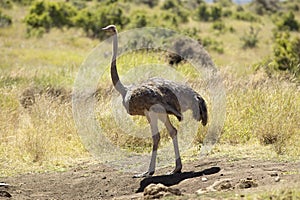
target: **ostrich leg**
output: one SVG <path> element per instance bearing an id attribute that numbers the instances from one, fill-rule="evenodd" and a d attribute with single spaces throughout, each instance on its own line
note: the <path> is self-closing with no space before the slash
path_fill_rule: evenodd
<path id="1" fill-rule="evenodd" d="M 177 131 L 175 127 L 171 124 L 169 117 L 167 114 L 161 114 L 160 113 L 159 118 L 165 125 L 168 131 L 173 143 L 175 155 L 175 169 L 171 172 L 169 174 L 181 173 L 182 165 L 181 159 L 179 151 L 177 136 Z"/>
<path id="2" fill-rule="evenodd" d="M 146 177 L 151 176 L 154 174 L 155 170 L 157 153 L 158 146 L 160 139 L 160 134 L 158 128 L 158 118 L 157 113 L 151 112 L 146 111 L 145 114 L 149 123 L 150 123 L 151 130 L 153 143 L 152 154 L 150 163 L 148 171 L 144 173 L 133 176 L 135 178 Z"/>

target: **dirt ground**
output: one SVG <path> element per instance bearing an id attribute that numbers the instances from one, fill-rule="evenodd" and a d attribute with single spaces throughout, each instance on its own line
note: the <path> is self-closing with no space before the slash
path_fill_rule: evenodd
<path id="1" fill-rule="evenodd" d="M 214 193 L 214 190 L 223 190 L 225 195 L 227 191 L 232 191 L 242 196 L 246 193 L 260 192 L 266 190 L 287 187 L 300 187 L 300 162 L 282 162 L 260 161 L 252 160 L 248 159 L 232 160 L 228 158 L 205 158 L 204 160 L 200 160 L 187 163 L 184 163 L 183 173 L 172 175 L 165 175 L 171 168 L 158 169 L 155 176 L 146 178 L 132 178 L 133 174 L 125 173 L 115 170 L 108 166 L 98 163 L 83 163 L 65 172 L 55 172 L 20 175 L 16 177 L 12 177 L 0 178 L 0 199 L 100 199 L 142 199 L 144 189 L 151 183 L 160 183 L 171 188 L 179 189 L 182 195 L 180 198 L 194 199 L 197 195 Z"/>

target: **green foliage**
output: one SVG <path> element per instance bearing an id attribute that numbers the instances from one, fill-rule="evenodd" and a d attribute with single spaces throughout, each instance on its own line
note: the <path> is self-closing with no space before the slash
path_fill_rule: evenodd
<path id="1" fill-rule="evenodd" d="M 36 0 L 12 0 L 12 1 L 21 5 L 30 5 Z"/>
<path id="2" fill-rule="evenodd" d="M 76 16 L 76 11 L 74 7 L 71 5 L 67 3 L 60 2 L 44 1 L 36 1 L 31 7 L 29 13 L 25 18 L 25 22 L 27 26 L 28 33 L 29 33 L 35 29 L 44 30 L 47 32 L 53 27 L 61 28 L 65 26 L 69 27 L 73 26 L 72 17 Z"/>
<path id="3" fill-rule="evenodd" d="M 279 6 L 279 0 L 254 0 L 252 3 L 253 6 L 256 13 L 260 15 L 273 13 L 278 11 L 280 7 Z"/>
<path id="4" fill-rule="evenodd" d="M 147 26 L 147 19 L 148 19 L 150 18 L 145 15 L 145 12 L 139 11 L 141 12 L 136 12 L 132 15 L 130 17 L 131 20 L 130 25 L 131 28 L 141 28 Z"/>
<path id="5" fill-rule="evenodd" d="M 241 39 L 243 42 L 243 48 L 252 48 L 256 47 L 259 40 L 258 39 L 258 34 L 260 30 L 261 29 L 256 29 L 252 26 L 250 26 L 250 29 L 248 33 L 245 33 L 243 37 L 241 37 Z"/>
<path id="6" fill-rule="evenodd" d="M 129 18 L 125 17 L 121 8 L 117 8 L 116 4 L 112 4 L 108 6 L 100 6 L 100 7 L 93 10 L 88 9 L 84 9 L 80 11 L 79 11 L 78 15 L 74 18 L 75 26 L 78 27 L 83 28 L 87 35 L 91 37 L 100 38 L 100 39 L 104 38 L 105 34 L 101 29 L 101 28 L 106 26 L 109 24 L 114 24 L 122 28 L 127 24 L 129 23 Z M 143 22 L 138 22 L 141 23 Z"/>
<path id="7" fill-rule="evenodd" d="M 12 18 L 9 16 L 2 13 L 0 9 L 0 28 L 2 27 L 6 27 L 11 25 L 12 23 Z"/>
<path id="8" fill-rule="evenodd" d="M 12 8 L 12 4 L 11 0 L 0 0 L 0 7 L 6 9 L 11 9 Z"/>
<path id="9" fill-rule="evenodd" d="M 293 12 L 291 11 L 278 16 L 276 20 L 277 21 L 276 24 L 278 29 L 281 30 L 295 31 L 299 31 L 299 26 L 300 26 L 299 22 L 295 19 L 295 16 Z"/>
<path id="10" fill-rule="evenodd" d="M 229 7 L 233 5 L 233 4 L 232 0 L 215 0 L 213 1 L 223 7 Z"/>
<path id="11" fill-rule="evenodd" d="M 177 2 L 174 1 L 176 0 L 165 0 L 163 3 L 162 8 L 161 6 L 162 9 L 167 10 L 172 9 L 177 7 Z"/>
<path id="12" fill-rule="evenodd" d="M 224 22 L 222 21 L 215 21 L 217 22 L 213 22 L 212 28 L 215 30 L 218 30 L 220 32 L 225 32 L 226 28 L 226 26 Z"/>
<path id="13" fill-rule="evenodd" d="M 151 8 L 153 8 L 159 4 L 159 0 L 124 0 L 125 3 L 130 2 L 137 4 L 137 5 L 144 4 L 150 7 Z"/>
<path id="14" fill-rule="evenodd" d="M 300 38 L 298 37 L 292 39 L 287 31 L 282 33 L 280 32 L 275 34 L 275 43 L 273 49 L 274 61 L 273 59 L 272 67 L 277 70 L 282 70 L 287 71 L 299 77 L 300 73 Z"/>
<path id="15" fill-rule="evenodd" d="M 172 14 L 175 14 L 179 20 L 176 20 L 184 23 L 188 22 L 188 13 L 184 10 L 181 8 L 183 7 L 179 1 L 171 0 L 166 0 L 161 7 L 161 9 L 172 12 Z"/>
<path id="16" fill-rule="evenodd" d="M 214 51 L 221 54 L 224 53 L 224 50 L 222 42 L 217 41 L 209 37 L 204 37 L 206 38 L 200 39 L 200 42 L 206 49 Z"/>
<path id="17" fill-rule="evenodd" d="M 237 12 L 233 13 L 233 18 L 239 20 L 251 22 L 255 22 L 259 21 L 258 17 L 249 12 L 245 11 L 239 11 L 241 12 Z"/>
<path id="18" fill-rule="evenodd" d="M 196 19 L 200 21 L 215 21 L 221 19 L 222 15 L 222 9 L 221 7 L 217 5 L 213 5 L 209 6 L 207 4 L 203 3 L 201 4 L 200 4 L 196 11 Z"/>

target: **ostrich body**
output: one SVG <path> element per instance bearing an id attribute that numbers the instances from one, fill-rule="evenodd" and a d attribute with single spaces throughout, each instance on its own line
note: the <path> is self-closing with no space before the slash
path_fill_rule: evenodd
<path id="1" fill-rule="evenodd" d="M 175 115 L 180 122 L 183 118 L 182 113 L 188 109 L 192 110 L 194 119 L 201 121 L 204 126 L 207 124 L 207 108 L 204 99 L 196 92 L 188 86 L 160 78 L 152 78 L 140 84 L 127 86 L 123 85 L 120 81 L 116 66 L 116 61 L 118 46 L 118 41 L 117 30 L 114 25 L 110 25 L 102 29 L 111 32 L 113 35 L 113 52 L 111 64 L 111 76 L 114 87 L 121 95 L 123 100 L 123 104 L 128 114 L 133 115 L 139 115 L 146 116 L 151 128 L 153 143 L 151 160 L 149 168 L 147 172 L 134 176 L 135 177 L 144 177 L 153 175 L 155 171 L 156 158 L 160 135 L 158 128 L 158 120 L 162 121 L 166 127 L 168 132 L 172 139 L 175 153 L 175 169 L 169 174 L 179 173 L 181 172 L 182 166 L 178 145 L 177 136 L 177 129 L 171 124 L 168 114 Z"/>

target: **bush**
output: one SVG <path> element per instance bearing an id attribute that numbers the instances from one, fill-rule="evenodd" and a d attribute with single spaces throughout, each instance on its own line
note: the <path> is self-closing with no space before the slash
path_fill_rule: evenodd
<path id="1" fill-rule="evenodd" d="M 221 19 L 222 15 L 222 8 L 216 5 L 212 6 L 208 6 L 207 4 L 203 3 L 201 4 L 200 4 L 196 11 L 196 18 L 201 21 L 215 21 Z"/>
<path id="2" fill-rule="evenodd" d="M 0 9 L 0 27 L 6 27 L 11 25 L 12 24 L 12 20 L 11 17 L 2 13 Z"/>
<path id="3" fill-rule="evenodd" d="M 201 38 L 199 42 L 203 45 L 206 49 L 214 51 L 221 54 L 224 53 L 224 50 L 222 42 L 219 42 L 209 37 L 206 37 L 202 39 Z"/>
<path id="4" fill-rule="evenodd" d="M 278 29 L 281 30 L 298 31 L 299 31 L 299 23 L 295 18 L 295 16 L 293 12 L 291 11 L 288 13 L 283 14 L 277 18 L 277 22 L 276 24 Z"/>
<path id="5" fill-rule="evenodd" d="M 13 2 L 23 5 L 28 6 L 26 5 L 31 5 L 35 0 L 12 0 Z"/>
<path id="6" fill-rule="evenodd" d="M 6 9 L 11 9 L 12 8 L 12 4 L 11 0 L 0 0 L 0 7 Z"/>
<path id="7" fill-rule="evenodd" d="M 240 12 L 236 12 L 233 14 L 233 18 L 239 20 L 251 22 L 255 22 L 258 21 L 258 18 L 254 15 L 249 12 L 241 11 Z"/>
<path id="8" fill-rule="evenodd" d="M 275 69 L 287 71 L 299 77 L 300 73 L 300 38 L 298 37 L 291 39 L 290 35 L 287 31 L 282 33 L 280 32 L 275 34 L 275 44 L 273 48 L 274 59 L 273 64 L 273 68 Z"/>
<path id="9" fill-rule="evenodd" d="M 165 0 L 161 8 L 165 10 L 167 10 L 172 9 L 177 7 L 177 3 L 173 0 Z"/>
<path id="10" fill-rule="evenodd" d="M 75 8 L 69 4 L 67 3 L 62 2 L 40 1 L 36 1 L 31 7 L 29 13 L 25 18 L 25 22 L 27 26 L 27 30 L 30 32 L 34 29 L 41 29 L 41 28 L 48 32 L 50 28 L 54 27 L 61 28 L 65 26 L 69 27 L 73 26 L 72 18 L 77 14 Z"/>
<path id="11" fill-rule="evenodd" d="M 166 0 L 161 7 L 161 9 L 165 10 L 169 10 L 167 11 L 171 12 L 176 15 L 179 20 L 176 21 L 184 22 L 182 23 L 188 22 L 188 13 L 184 10 L 181 8 L 183 7 L 180 2 L 176 2 L 175 0 Z"/>
<path id="12" fill-rule="evenodd" d="M 198 8 L 197 7 L 196 15 L 198 20 L 203 21 L 208 21 L 210 16 L 210 11 L 209 13 L 208 6 L 205 4 L 200 4 Z"/>
<path id="13" fill-rule="evenodd" d="M 131 16 L 130 17 L 131 21 L 130 24 L 130 28 L 141 28 L 147 26 L 147 18 L 144 12 L 136 12 Z"/>
<path id="14" fill-rule="evenodd" d="M 254 29 L 254 27 L 252 26 L 250 26 L 250 29 L 248 33 L 245 33 L 243 37 L 241 37 L 241 40 L 244 42 L 243 47 L 244 48 L 253 48 L 257 46 L 258 40 L 258 34 L 260 30 L 258 29 Z"/>
<path id="15" fill-rule="evenodd" d="M 81 10 L 74 19 L 75 26 L 78 27 L 82 28 L 86 32 L 87 36 L 102 39 L 104 38 L 105 34 L 101 29 L 101 28 L 106 26 L 110 24 L 114 24 L 122 28 L 127 24 L 129 23 L 129 19 L 123 14 L 123 10 L 114 4 L 112 4 L 108 6 L 102 6 L 91 11 L 86 9 Z"/>
<path id="16" fill-rule="evenodd" d="M 280 8 L 278 4 L 279 4 L 279 0 L 254 0 L 252 3 L 252 4 L 254 7 L 255 12 L 260 15 L 267 13 L 267 14 L 271 12 L 272 13 L 277 12 L 279 9 Z"/>
<path id="17" fill-rule="evenodd" d="M 213 23 L 212 28 L 215 30 L 217 30 L 221 32 L 225 32 L 226 28 L 225 23 L 222 21 L 217 21 Z"/>

